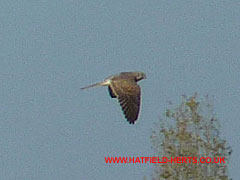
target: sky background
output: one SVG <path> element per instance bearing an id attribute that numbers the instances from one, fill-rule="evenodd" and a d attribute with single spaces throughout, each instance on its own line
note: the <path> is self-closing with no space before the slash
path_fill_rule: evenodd
<path id="1" fill-rule="evenodd" d="M 240 122 L 239 117 L 240 91 L 240 2 L 236 0 L 170 1 L 155 0 L 111 1 L 107 0 L 97 1 L 85 1 L 75 0 L 61 1 L 57 0 L 19 1 L 11 1 L 1 0 L 0 5 L 0 141 L 0 173 L 1 179 L 11 180 L 42 179 L 76 180 L 81 179 L 142 179 L 145 175 L 150 178 L 152 173 L 152 164 L 105 164 L 104 156 L 152 156 L 150 136 L 155 123 L 162 117 L 170 101 L 177 105 L 181 103 L 183 94 L 190 96 L 197 92 L 202 97 L 206 95 L 214 96 L 214 102 L 215 112 L 222 126 L 221 131 L 221 137 L 227 140 L 233 151 L 229 167 L 230 177 L 237 180 L 239 176 Z M 117 100 L 111 99 L 105 87 L 81 91 L 80 87 L 100 81 L 109 76 L 124 71 L 142 71 L 146 73 L 147 79 L 140 82 L 142 89 L 142 107 L 139 119 L 135 125 L 129 125 L 123 115 Z"/>

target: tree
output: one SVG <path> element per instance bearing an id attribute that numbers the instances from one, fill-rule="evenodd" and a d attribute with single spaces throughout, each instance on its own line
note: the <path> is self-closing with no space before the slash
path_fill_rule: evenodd
<path id="1" fill-rule="evenodd" d="M 197 94 L 189 98 L 185 97 L 183 98 L 183 102 L 177 108 L 172 110 L 168 109 L 165 115 L 166 120 L 161 120 L 160 124 L 154 128 L 151 138 L 156 157 L 166 157 L 173 160 L 172 163 L 157 163 L 154 168 L 152 179 L 156 180 L 169 179 L 173 179 L 184 180 L 188 179 L 201 180 L 199 179 L 210 180 L 216 179 L 223 180 L 228 179 L 227 166 L 230 157 L 231 151 L 230 147 L 227 148 L 226 141 L 221 139 L 219 130 L 220 126 L 214 114 L 212 104 L 207 97 L 201 101 L 197 101 Z M 217 160 L 220 158 L 224 158 L 225 163 L 194 163 L 192 159 L 187 159 L 187 164 L 183 161 L 182 157 L 197 157 L 197 161 L 199 161 L 201 157 L 211 157 L 211 161 Z M 181 157 L 179 160 L 183 163 L 177 163 L 177 157 Z M 205 158 L 201 161 L 207 160 Z"/>

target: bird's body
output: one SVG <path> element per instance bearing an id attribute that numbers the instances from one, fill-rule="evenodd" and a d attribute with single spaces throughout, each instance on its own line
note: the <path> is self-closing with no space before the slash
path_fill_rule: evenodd
<path id="1" fill-rule="evenodd" d="M 81 89 L 85 89 L 98 86 L 108 86 L 109 93 L 112 98 L 118 98 L 118 100 L 121 106 L 126 118 L 129 122 L 131 124 L 135 124 L 133 123 L 137 120 L 140 108 L 141 91 L 140 86 L 136 83 L 142 79 L 146 79 L 146 75 L 144 73 L 140 72 L 123 72 L 119 74 L 111 76 L 107 78 L 103 81 L 86 87 L 81 88 Z"/>

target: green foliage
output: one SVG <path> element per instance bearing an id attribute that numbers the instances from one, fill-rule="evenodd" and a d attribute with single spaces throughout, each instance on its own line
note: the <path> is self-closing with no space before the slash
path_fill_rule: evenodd
<path id="1" fill-rule="evenodd" d="M 200 157 L 210 157 L 213 159 L 219 157 L 224 157 L 225 163 L 166 163 L 156 164 L 155 167 L 153 177 L 154 180 L 171 179 L 182 180 L 191 179 L 198 180 L 203 179 L 208 180 L 217 179 L 222 180 L 229 179 L 227 173 L 227 166 L 230 155 L 230 148 L 226 146 L 226 141 L 222 140 L 219 135 L 219 130 L 220 126 L 214 114 L 212 104 L 207 96 L 203 101 L 197 101 L 197 95 L 193 95 L 195 96 L 188 98 L 184 96 L 183 101 L 176 109 L 167 109 L 165 116 L 165 120 L 161 120 L 160 127 L 156 126 L 151 137 L 154 149 L 157 157 L 167 157 L 170 159 L 176 157 L 197 157 L 198 162 Z"/>

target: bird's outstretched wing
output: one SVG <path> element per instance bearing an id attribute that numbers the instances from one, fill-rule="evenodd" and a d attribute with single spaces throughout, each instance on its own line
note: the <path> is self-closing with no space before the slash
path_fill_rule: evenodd
<path id="1" fill-rule="evenodd" d="M 134 124 L 138 117 L 139 112 L 140 108 L 140 102 L 141 90 L 139 86 L 134 80 L 126 79 L 118 79 L 112 81 L 109 86 L 112 92 L 112 96 L 116 96 L 118 99 L 126 118 L 130 124 Z"/>

